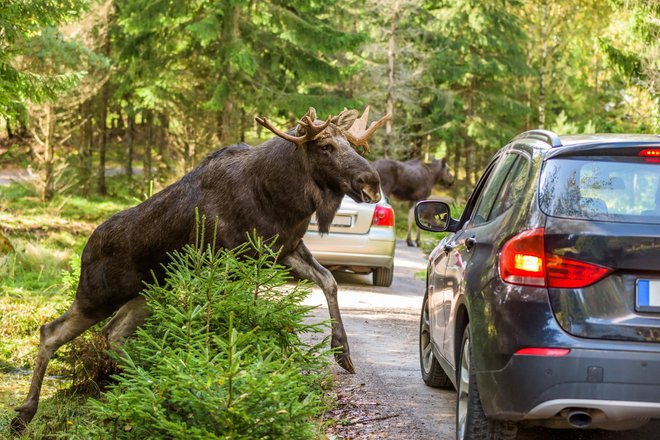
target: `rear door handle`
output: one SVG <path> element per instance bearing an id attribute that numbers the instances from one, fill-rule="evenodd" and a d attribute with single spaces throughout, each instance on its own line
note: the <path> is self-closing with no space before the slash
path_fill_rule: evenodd
<path id="1" fill-rule="evenodd" d="M 477 242 L 475 237 L 473 236 L 469 237 L 465 240 L 465 245 L 468 250 L 472 249 L 476 244 Z"/>

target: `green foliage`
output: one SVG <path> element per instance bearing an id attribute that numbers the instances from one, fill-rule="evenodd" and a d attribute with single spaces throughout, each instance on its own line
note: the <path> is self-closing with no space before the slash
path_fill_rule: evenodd
<path id="1" fill-rule="evenodd" d="M 118 359 L 122 372 L 100 400 L 92 402 L 87 422 L 77 422 L 76 438 L 274 438 L 315 438 L 319 435 L 316 419 L 324 409 L 323 386 L 326 376 L 327 354 L 320 345 L 308 345 L 299 338 L 302 333 L 323 331 L 324 326 L 304 324 L 303 319 L 311 309 L 300 304 L 309 291 L 307 285 L 287 286 L 288 272 L 273 262 L 277 255 L 259 239 L 254 240 L 232 251 L 215 251 L 201 244 L 173 253 L 164 284 L 150 284 L 144 292 L 152 315 L 138 331 L 135 339 L 128 342 Z"/>
<path id="2" fill-rule="evenodd" d="M 346 61 L 339 62 L 335 54 L 355 50 L 364 39 L 364 35 L 344 30 L 335 15 L 319 13 L 329 7 L 340 8 L 307 0 L 299 0 L 282 4 L 278 1 L 256 3 L 247 1 L 185 2 L 122 0 L 117 3 L 116 47 L 119 53 L 119 67 L 127 73 L 121 79 L 120 93 L 135 96 L 137 105 L 161 109 L 179 108 L 186 112 L 203 110 L 212 112 L 222 112 L 233 108 L 252 113 L 265 112 L 271 116 L 300 117 L 316 98 L 331 101 L 332 106 L 324 111 L 340 110 L 347 101 L 336 95 L 328 95 L 326 87 L 345 78 L 343 71 Z M 321 93 L 312 92 L 315 86 L 324 86 Z M 225 127 L 229 133 L 236 133 L 236 127 Z"/>
<path id="3" fill-rule="evenodd" d="M 581 130 L 576 121 L 570 121 L 565 111 L 562 111 L 556 118 L 553 125 L 549 129 L 561 135 L 572 134 L 578 134 L 580 133 L 591 134 L 596 132 L 596 128 L 593 121 L 589 120 Z"/>
<path id="4" fill-rule="evenodd" d="M 79 75 L 57 71 L 37 72 L 34 64 L 20 65 L 18 60 L 35 53 L 34 43 L 51 28 L 62 22 L 76 18 L 88 3 L 84 0 L 45 1 L 37 0 L 19 2 L 3 1 L 0 10 L 0 19 L 3 31 L 0 35 L 0 116 L 16 116 L 26 100 L 41 100 L 54 98 L 56 94 L 71 87 L 79 79 Z M 51 42 L 50 49 L 64 47 L 64 40 L 47 38 Z"/>

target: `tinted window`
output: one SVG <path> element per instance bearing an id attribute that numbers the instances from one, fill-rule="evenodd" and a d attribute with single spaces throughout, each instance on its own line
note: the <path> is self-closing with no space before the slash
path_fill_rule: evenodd
<path id="1" fill-rule="evenodd" d="M 660 223 L 660 164 L 643 162 L 635 158 L 605 157 L 596 159 L 590 158 L 560 158 L 547 161 L 542 172 L 540 188 L 540 202 L 541 210 L 551 216 L 570 218 L 645 223 Z"/>
<path id="2" fill-rule="evenodd" d="M 472 225 L 477 225 L 489 221 L 504 212 L 510 207 L 520 194 L 525 185 L 528 166 L 525 158 L 517 154 L 508 154 L 500 163 L 489 178 L 486 184 L 483 192 L 477 204 Z"/>
<path id="3" fill-rule="evenodd" d="M 519 155 L 511 155 L 517 158 L 509 171 L 506 179 L 491 210 L 487 220 L 490 220 L 500 215 L 510 208 L 521 195 L 526 186 L 529 168 L 529 163 L 527 159 Z"/>

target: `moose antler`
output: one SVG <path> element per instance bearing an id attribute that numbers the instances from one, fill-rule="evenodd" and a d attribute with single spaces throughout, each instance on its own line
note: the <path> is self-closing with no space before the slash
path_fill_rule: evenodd
<path id="1" fill-rule="evenodd" d="M 377 121 L 372 122 L 372 123 L 367 130 L 367 124 L 370 107 L 367 105 L 361 117 L 355 120 L 351 127 L 345 132 L 346 138 L 352 144 L 356 146 L 362 146 L 367 152 L 369 151 L 368 140 L 375 132 L 380 127 L 392 116 L 390 112 Z"/>
<path id="2" fill-rule="evenodd" d="M 316 117 L 316 110 L 312 107 L 310 107 L 307 113 L 299 122 L 299 131 L 303 131 L 303 135 L 299 136 L 294 136 L 281 131 L 275 127 L 264 117 L 255 117 L 256 122 L 263 126 L 278 136 L 297 145 L 301 145 L 307 142 L 317 139 L 330 123 L 331 117 L 329 116 L 326 121 L 318 125 L 314 121 Z"/>

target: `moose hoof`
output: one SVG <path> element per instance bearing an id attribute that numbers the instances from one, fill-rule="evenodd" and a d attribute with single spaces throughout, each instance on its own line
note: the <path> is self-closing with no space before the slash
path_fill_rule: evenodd
<path id="1" fill-rule="evenodd" d="M 407 240 L 407 245 L 410 247 L 414 247 L 414 244 L 412 240 Z"/>
<path id="2" fill-rule="evenodd" d="M 10 431 L 15 434 L 20 434 L 23 432 L 34 416 L 36 412 L 36 406 L 33 408 L 24 404 L 23 406 L 17 408 L 14 410 L 18 413 L 15 418 L 11 421 L 10 426 Z"/>
<path id="3" fill-rule="evenodd" d="M 352 374 L 355 374 L 355 369 L 349 354 L 344 354 L 340 353 L 335 355 L 335 358 L 339 366 L 340 366 L 347 371 Z"/>
<path id="4" fill-rule="evenodd" d="M 421 243 L 420 241 L 417 241 L 415 242 L 417 247 L 420 247 Z"/>
<path id="5" fill-rule="evenodd" d="M 23 419 L 21 415 L 17 416 L 11 421 L 10 426 L 10 432 L 13 434 L 19 435 L 20 434 L 24 431 L 27 426 L 29 422 Z"/>

